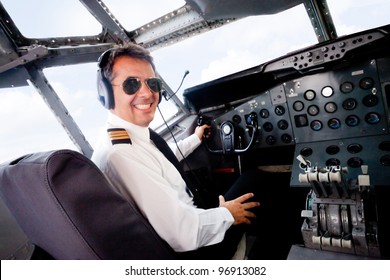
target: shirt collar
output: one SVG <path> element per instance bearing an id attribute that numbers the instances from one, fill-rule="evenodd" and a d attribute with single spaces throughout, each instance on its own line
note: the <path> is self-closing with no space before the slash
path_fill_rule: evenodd
<path id="1" fill-rule="evenodd" d="M 116 128 L 123 128 L 127 130 L 131 138 L 139 138 L 145 141 L 150 141 L 150 133 L 148 127 L 142 127 L 129 122 L 119 117 L 111 112 L 109 112 L 107 122 L 109 127 Z"/>

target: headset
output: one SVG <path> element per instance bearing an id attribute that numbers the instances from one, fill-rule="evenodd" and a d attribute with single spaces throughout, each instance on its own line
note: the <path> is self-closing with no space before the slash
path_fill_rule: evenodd
<path id="1" fill-rule="evenodd" d="M 113 109 L 115 104 L 114 99 L 113 89 L 111 83 L 104 73 L 104 67 L 106 66 L 109 57 L 114 48 L 111 48 L 102 53 L 98 60 L 97 81 L 97 85 L 98 99 L 103 106 L 107 109 Z M 162 93 L 163 89 L 159 93 L 159 99 L 158 103 L 160 103 L 162 99 Z"/>

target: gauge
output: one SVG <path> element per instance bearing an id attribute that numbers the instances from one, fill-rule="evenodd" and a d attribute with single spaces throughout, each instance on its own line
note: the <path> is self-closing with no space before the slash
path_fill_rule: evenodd
<path id="1" fill-rule="evenodd" d="M 302 111 L 304 108 L 304 103 L 300 101 L 297 101 L 293 103 L 293 109 L 298 112 Z"/>
<path id="2" fill-rule="evenodd" d="M 363 166 L 363 161 L 362 159 L 357 157 L 352 157 L 354 158 L 350 158 L 347 162 L 349 166 L 353 168 L 357 168 L 361 167 L 362 164 Z"/>
<path id="3" fill-rule="evenodd" d="M 363 149 L 361 145 L 356 143 L 354 143 L 347 146 L 348 153 L 349 152 L 353 154 L 359 153 L 362 149 Z"/>
<path id="4" fill-rule="evenodd" d="M 379 114 L 374 112 L 369 112 L 371 113 L 368 113 L 365 117 L 366 122 L 370 124 L 376 124 L 380 122 L 380 116 Z"/>
<path id="5" fill-rule="evenodd" d="M 325 104 L 324 108 L 327 113 L 333 113 L 337 111 L 337 105 L 333 102 L 329 102 Z"/>
<path id="6" fill-rule="evenodd" d="M 309 115 L 314 116 L 318 114 L 319 113 L 319 109 L 318 106 L 314 105 L 310 105 L 312 106 L 309 106 L 307 111 Z"/>
<path id="7" fill-rule="evenodd" d="M 273 126 L 272 123 L 268 122 L 267 122 L 263 124 L 263 129 L 267 132 L 269 132 L 273 130 Z"/>
<path id="8" fill-rule="evenodd" d="M 276 142 L 276 138 L 274 136 L 270 135 L 266 138 L 266 143 L 270 145 L 274 145 Z"/>
<path id="9" fill-rule="evenodd" d="M 327 98 L 332 96 L 334 92 L 333 88 L 329 86 L 327 86 L 323 88 L 321 92 L 322 95 Z"/>
<path id="10" fill-rule="evenodd" d="M 360 120 L 358 116 L 354 115 L 351 115 L 347 117 L 345 121 L 348 126 L 353 127 L 357 126 L 360 122 Z"/>
<path id="11" fill-rule="evenodd" d="M 323 126 L 321 121 L 317 120 L 312 121 L 310 124 L 310 128 L 311 126 L 312 130 L 317 131 L 321 130 Z"/>
<path id="12" fill-rule="evenodd" d="M 311 155 L 312 155 L 313 151 L 312 148 L 308 147 L 305 147 L 301 149 L 300 154 L 305 157 L 307 157 Z"/>
<path id="13" fill-rule="evenodd" d="M 276 106 L 275 110 L 275 114 L 279 116 L 283 115 L 285 112 L 285 108 L 283 106 L 279 105 L 277 106 Z"/>
<path id="14" fill-rule="evenodd" d="M 342 83 L 340 87 L 340 91 L 344 93 L 350 93 L 353 89 L 354 87 L 352 83 L 348 81 L 343 83 Z"/>
<path id="15" fill-rule="evenodd" d="M 234 123 L 235 122 L 237 124 L 239 124 L 241 121 L 241 117 L 238 115 L 234 115 L 232 119 Z"/>
<path id="16" fill-rule="evenodd" d="M 351 110 L 355 109 L 357 105 L 357 101 L 356 100 L 352 98 L 349 98 L 345 100 L 344 101 L 342 104 L 342 107 L 346 110 Z"/>
<path id="17" fill-rule="evenodd" d="M 309 101 L 313 100 L 316 96 L 316 95 L 315 91 L 311 90 L 309 90 L 304 93 L 304 98 Z"/>
<path id="18" fill-rule="evenodd" d="M 326 153 L 330 155 L 334 155 L 338 153 L 340 150 L 339 146 L 333 145 L 329 146 L 326 149 Z"/>
<path id="19" fill-rule="evenodd" d="M 326 162 L 326 166 L 339 166 L 340 164 L 340 160 L 335 158 L 330 158 L 332 159 L 328 159 Z"/>
<path id="20" fill-rule="evenodd" d="M 281 137 L 282 142 L 288 144 L 289 142 L 290 144 L 292 140 L 292 136 L 288 134 L 283 134 Z"/>
<path id="21" fill-rule="evenodd" d="M 366 78 L 362 78 L 359 83 L 360 88 L 365 90 L 370 89 L 374 86 L 374 81 L 373 79 L 369 77 L 364 77 Z"/>
<path id="22" fill-rule="evenodd" d="M 286 130 L 287 129 L 289 125 L 287 121 L 285 120 L 282 120 L 278 121 L 277 125 L 279 129 L 284 130 Z"/>
<path id="23" fill-rule="evenodd" d="M 363 99 L 363 104 L 368 107 L 372 107 L 377 105 L 379 101 L 378 96 L 373 94 L 372 94 L 365 96 Z"/>
<path id="24" fill-rule="evenodd" d="M 328 121 L 328 126 L 332 129 L 337 129 L 341 127 L 341 122 L 340 120 L 336 118 L 333 118 Z"/>
<path id="25" fill-rule="evenodd" d="M 268 110 L 267 109 L 264 109 L 260 110 L 260 114 L 259 112 L 260 117 L 266 119 L 264 118 L 268 118 L 270 114 Z"/>

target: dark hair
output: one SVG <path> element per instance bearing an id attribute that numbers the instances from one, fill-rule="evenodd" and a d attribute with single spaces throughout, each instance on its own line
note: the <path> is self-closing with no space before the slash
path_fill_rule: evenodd
<path id="1" fill-rule="evenodd" d="M 153 58 L 148 50 L 139 45 L 132 43 L 128 43 L 128 44 L 118 47 L 113 48 L 106 51 L 100 56 L 98 64 L 99 68 L 101 68 L 105 77 L 110 81 L 112 81 L 113 67 L 115 60 L 119 57 L 125 56 L 129 57 L 143 60 L 149 63 L 152 67 L 154 71 L 156 71 L 154 62 Z"/>

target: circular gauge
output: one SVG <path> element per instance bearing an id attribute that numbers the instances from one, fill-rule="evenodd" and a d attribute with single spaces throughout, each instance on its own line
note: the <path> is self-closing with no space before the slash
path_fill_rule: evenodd
<path id="1" fill-rule="evenodd" d="M 327 113 L 333 113 L 337 111 L 337 105 L 333 102 L 329 102 L 325 104 L 324 108 Z"/>
<path id="2" fill-rule="evenodd" d="M 352 115 L 348 116 L 345 120 L 345 122 L 348 126 L 353 127 L 357 126 L 360 122 L 360 120 L 358 116 L 354 115 Z"/>
<path id="3" fill-rule="evenodd" d="M 340 160 L 335 158 L 330 158 L 332 159 L 328 159 L 326 162 L 326 166 L 339 166 L 340 164 Z"/>
<path id="4" fill-rule="evenodd" d="M 356 108 L 357 106 L 357 102 L 356 100 L 352 98 L 349 98 L 343 101 L 345 102 L 342 103 L 342 107 L 346 110 L 352 110 Z"/>
<path id="5" fill-rule="evenodd" d="M 360 144 L 354 143 L 353 144 L 349 144 L 347 147 L 347 151 L 353 154 L 359 153 L 363 148 Z"/>
<path id="6" fill-rule="evenodd" d="M 351 82 L 347 81 L 343 83 L 342 83 L 340 87 L 340 91 L 344 93 L 348 93 L 352 92 L 352 91 L 354 88 L 353 84 Z"/>
<path id="7" fill-rule="evenodd" d="M 263 129 L 267 132 L 271 132 L 273 129 L 273 125 L 271 124 L 273 123 L 267 122 L 263 124 Z"/>
<path id="8" fill-rule="evenodd" d="M 266 138 L 266 143 L 270 145 L 274 145 L 276 142 L 276 138 L 274 136 L 270 135 Z"/>
<path id="9" fill-rule="evenodd" d="M 310 125 L 311 129 L 315 131 L 317 131 L 321 130 L 323 126 L 321 121 L 317 120 L 315 120 L 311 122 Z"/>
<path id="10" fill-rule="evenodd" d="M 281 140 L 282 142 L 287 144 L 292 142 L 292 138 L 291 135 L 287 134 L 283 134 L 281 137 Z"/>
<path id="11" fill-rule="evenodd" d="M 327 98 L 332 96 L 334 92 L 333 88 L 329 86 L 327 86 L 323 88 L 321 92 L 322 95 Z"/>
<path id="12" fill-rule="evenodd" d="M 318 114 L 319 113 L 319 109 L 318 106 L 314 105 L 310 105 L 312 106 L 309 106 L 307 110 L 309 115 L 314 116 Z"/>
<path id="13" fill-rule="evenodd" d="M 237 115 L 234 115 L 232 119 L 233 121 L 234 122 L 238 124 L 241 122 L 241 116 Z"/>
<path id="14" fill-rule="evenodd" d="M 269 117 L 270 114 L 268 110 L 267 109 L 264 109 L 260 110 L 259 114 L 261 118 L 265 118 L 264 119 Z"/>
<path id="15" fill-rule="evenodd" d="M 297 101 L 293 103 L 293 109 L 298 112 L 302 111 L 304 108 L 304 103 L 300 101 Z"/>
<path id="16" fill-rule="evenodd" d="M 312 155 L 313 151 L 312 148 L 308 147 L 305 147 L 301 149 L 300 154 L 305 157 L 307 157 L 311 155 Z"/>
<path id="17" fill-rule="evenodd" d="M 379 101 L 379 99 L 377 95 L 371 94 L 366 96 L 363 99 L 363 104 L 368 107 L 372 107 L 377 105 Z"/>
<path id="18" fill-rule="evenodd" d="M 283 106 L 279 105 L 277 107 L 276 105 L 275 111 L 276 115 L 280 116 L 284 114 L 285 112 L 285 108 Z"/>
<path id="19" fill-rule="evenodd" d="M 328 123 L 329 128 L 333 129 L 337 129 L 341 127 L 341 122 L 340 120 L 336 118 L 333 118 L 329 120 Z"/>
<path id="20" fill-rule="evenodd" d="M 365 117 L 366 122 L 370 124 L 376 124 L 380 122 L 380 115 L 378 113 L 372 112 L 370 113 L 368 113 Z"/>
<path id="21" fill-rule="evenodd" d="M 340 150 L 339 146 L 333 145 L 329 146 L 326 149 L 326 153 L 330 155 L 334 155 L 338 153 Z"/>
<path id="22" fill-rule="evenodd" d="M 347 162 L 349 166 L 353 168 L 357 168 L 361 167 L 362 164 L 363 166 L 363 160 L 361 158 L 357 157 L 352 157 L 354 158 L 350 158 Z"/>
<path id="23" fill-rule="evenodd" d="M 282 120 L 278 121 L 277 125 L 279 129 L 284 130 L 286 130 L 288 127 L 289 126 L 287 121 L 285 120 Z"/>
<path id="24" fill-rule="evenodd" d="M 365 77 L 360 80 L 359 85 L 360 88 L 365 90 L 373 88 L 374 84 L 374 80 L 373 79 L 369 77 Z"/>
<path id="25" fill-rule="evenodd" d="M 309 101 L 313 100 L 316 96 L 316 93 L 312 90 L 307 90 L 304 94 L 304 98 Z"/>

